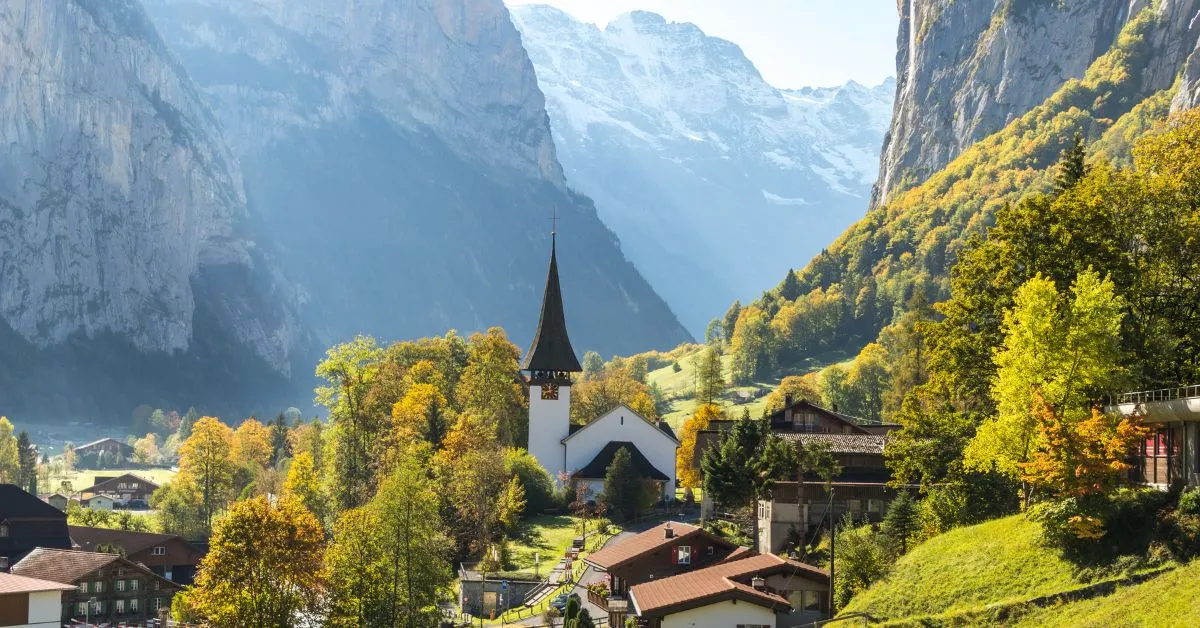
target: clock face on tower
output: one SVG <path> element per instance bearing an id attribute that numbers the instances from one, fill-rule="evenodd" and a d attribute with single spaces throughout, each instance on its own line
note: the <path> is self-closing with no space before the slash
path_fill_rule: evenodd
<path id="1" fill-rule="evenodd" d="M 541 386 L 541 399 L 546 400 L 557 400 L 559 397 L 559 384 L 549 383 Z"/>

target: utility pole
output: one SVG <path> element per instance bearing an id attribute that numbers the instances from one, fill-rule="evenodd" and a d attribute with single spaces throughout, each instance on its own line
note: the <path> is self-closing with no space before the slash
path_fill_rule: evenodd
<path id="1" fill-rule="evenodd" d="M 828 512 L 830 520 L 830 528 L 831 532 L 830 541 L 830 561 L 829 604 L 831 617 L 836 616 L 835 579 L 835 571 L 836 521 L 833 515 L 833 503 L 834 487 L 830 485 L 829 490 Z"/>

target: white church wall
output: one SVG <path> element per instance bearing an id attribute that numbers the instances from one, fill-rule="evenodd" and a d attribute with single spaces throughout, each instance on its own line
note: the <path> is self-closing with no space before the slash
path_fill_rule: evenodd
<path id="1" fill-rule="evenodd" d="M 530 386 L 529 429 L 529 452 L 550 475 L 553 480 L 557 483 L 558 474 L 568 468 L 564 466 L 564 452 L 562 441 L 569 433 L 570 418 L 570 386 L 560 386 L 557 400 L 543 400 L 541 393 L 541 386 Z"/>
<path id="2" fill-rule="evenodd" d="M 591 423 L 585 428 L 578 431 L 566 441 L 566 469 L 572 473 L 585 466 L 611 441 L 631 441 L 653 466 L 670 479 L 664 489 L 664 497 L 672 495 L 676 480 L 676 458 L 677 442 L 629 408 L 620 406 Z M 531 425 L 531 440 L 535 433 Z"/>

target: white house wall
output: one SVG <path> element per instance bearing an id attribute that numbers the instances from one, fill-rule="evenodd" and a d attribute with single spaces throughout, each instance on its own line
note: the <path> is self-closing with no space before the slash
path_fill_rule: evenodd
<path id="1" fill-rule="evenodd" d="M 578 431 L 565 441 L 567 469 L 572 473 L 585 466 L 610 442 L 632 442 L 654 467 L 668 477 L 670 481 L 664 488 L 664 496 L 672 495 L 676 481 L 676 454 L 678 443 L 658 428 L 629 408 L 620 406 Z"/>
<path id="2" fill-rule="evenodd" d="M 33 592 L 29 594 L 28 609 L 28 626 L 59 626 L 62 612 L 62 591 L 45 591 Z"/>
<path id="3" fill-rule="evenodd" d="M 698 628 L 735 627 L 739 625 L 755 625 L 776 626 L 776 615 L 773 611 L 749 602 L 729 600 L 669 615 L 663 618 L 660 628 Z"/>

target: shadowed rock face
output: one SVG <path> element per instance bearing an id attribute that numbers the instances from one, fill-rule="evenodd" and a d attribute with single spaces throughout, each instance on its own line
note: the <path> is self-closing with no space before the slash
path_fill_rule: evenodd
<path id="1" fill-rule="evenodd" d="M 244 167 L 251 204 L 279 244 L 286 269 L 302 283 L 315 327 L 323 342 L 341 341 L 361 332 L 392 339 L 503 325 L 520 345 L 532 338 L 549 246 L 550 215 L 557 208 L 559 221 L 559 256 L 568 324 L 580 350 L 596 349 L 608 354 L 669 347 L 689 337 L 666 305 L 625 258 L 614 236 L 597 217 L 590 200 L 567 189 L 555 153 L 543 97 L 517 32 L 500 0 L 146 0 L 150 14 L 211 105 Z"/>
<path id="2" fill-rule="evenodd" d="M 290 289 L 255 240 L 249 224 L 241 172 L 224 143 L 217 124 L 188 77 L 174 61 L 139 4 L 130 0 L 14 0 L 0 4 L 0 221 L 0 347 L 0 360 L 10 361 L 9 370 L 0 372 L 0 390 L 13 391 L 11 377 L 33 378 L 39 373 L 66 389 L 81 372 L 74 368 L 102 351 L 154 355 L 179 369 L 178 376 L 187 379 L 182 363 L 195 357 L 197 345 L 237 347 L 256 364 L 231 376 L 286 377 L 302 334 Z M 139 388 L 143 383 L 117 378 L 112 387 Z M 63 411 L 98 407 L 87 399 L 77 406 L 65 402 Z M 22 408 L 18 393 L 6 393 L 4 401 Z M 20 353 L 20 368 L 10 362 Z M 204 338 L 196 329 L 201 318 Z"/>

